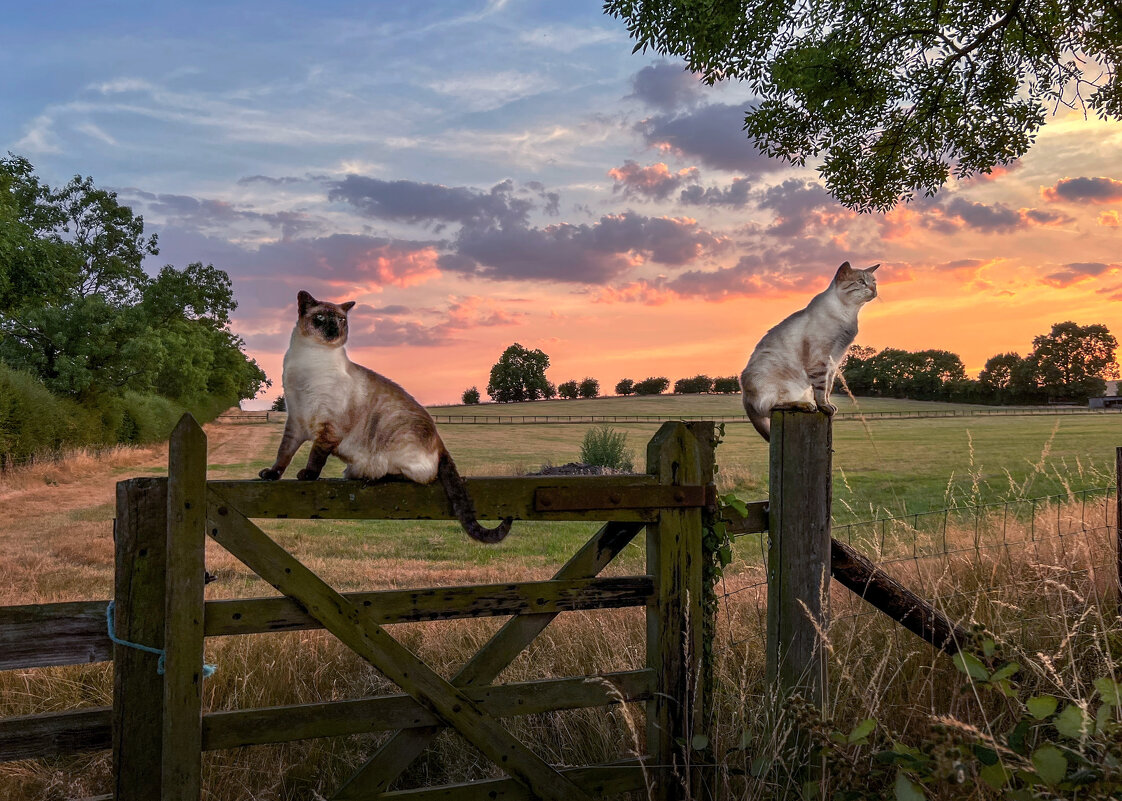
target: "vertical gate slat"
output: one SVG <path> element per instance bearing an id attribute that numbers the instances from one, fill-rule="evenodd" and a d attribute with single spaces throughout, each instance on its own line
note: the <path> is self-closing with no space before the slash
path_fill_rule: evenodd
<path id="1" fill-rule="evenodd" d="M 118 483 L 116 488 L 115 551 L 115 635 L 123 640 L 162 649 L 164 633 L 166 545 L 167 478 L 136 478 Z M 112 725 L 115 798 L 119 801 L 150 801 L 160 795 L 163 682 L 157 671 L 158 655 L 116 644 L 113 649 L 114 671 Z"/>
<path id="2" fill-rule="evenodd" d="M 169 446 L 169 472 L 167 506 L 167 568 L 164 648 L 165 652 L 162 791 L 162 801 L 198 801 L 201 794 L 201 768 L 202 736 L 201 703 L 204 631 L 204 560 L 206 536 L 206 491 L 207 443 L 205 434 L 191 415 L 184 415 L 173 432 Z"/>
<path id="3" fill-rule="evenodd" d="M 656 601 L 647 611 L 647 666 L 657 671 L 657 690 L 647 705 L 647 739 L 655 780 L 653 797 L 659 801 L 696 798 L 689 770 L 689 750 L 693 735 L 701 733 L 703 718 L 694 694 L 702 682 L 701 667 L 704 621 L 701 554 L 701 509 L 661 509 L 658 524 L 648 525 L 647 546 L 648 572 L 654 577 Z M 647 446 L 647 471 L 656 475 L 662 485 L 694 485 L 701 483 L 705 466 L 697 438 L 684 423 L 665 423 Z"/>

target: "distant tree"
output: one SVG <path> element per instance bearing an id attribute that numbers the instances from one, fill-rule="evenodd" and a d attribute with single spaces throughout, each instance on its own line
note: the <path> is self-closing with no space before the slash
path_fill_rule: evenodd
<path id="1" fill-rule="evenodd" d="M 285 395 L 281 394 L 273 402 L 269 410 L 271 411 L 287 412 Z"/>
<path id="2" fill-rule="evenodd" d="M 992 402 L 1000 404 L 1011 402 L 1015 398 L 1014 378 L 1019 367 L 1023 361 L 1019 354 L 1014 352 L 1007 352 L 992 356 L 986 362 L 978 377 L 979 384 L 984 395 Z"/>
<path id="3" fill-rule="evenodd" d="M 579 387 L 577 381 L 571 380 L 562 383 L 557 386 L 557 392 L 559 398 L 566 399 L 577 399 L 579 392 Z"/>
<path id="4" fill-rule="evenodd" d="M 605 12 L 623 20 L 637 49 L 685 59 L 687 68 L 709 83 L 726 80 L 740 83 L 753 98 L 742 125 L 761 152 L 799 166 L 816 159 L 829 192 L 844 205 L 860 210 L 888 210 L 900 199 L 933 194 L 953 175 L 962 178 L 1016 161 L 1028 151 L 1048 116 L 1065 106 L 1091 110 L 1105 118 L 1122 117 L 1122 84 L 1116 79 L 1122 40 L 1122 18 L 1117 3 L 1092 0 L 948 4 L 903 0 L 879 3 L 722 0 L 606 0 Z"/>
<path id="5" fill-rule="evenodd" d="M 712 391 L 713 381 L 708 375 L 698 375 L 691 378 L 678 379 L 674 385 L 674 394 L 698 394 L 707 393 Z"/>
<path id="6" fill-rule="evenodd" d="M 1052 325 L 1050 333 L 1034 337 L 1034 348 L 1028 359 L 1034 368 L 1035 382 L 1050 399 L 1064 399 L 1083 402 L 1090 396 L 1103 394 L 1106 380 L 1119 378 L 1119 370 L 1116 358 L 1117 341 L 1105 325 L 1097 324 L 1083 326 L 1069 321 Z"/>
<path id="7" fill-rule="evenodd" d="M 578 389 L 578 393 L 580 397 L 585 399 L 598 397 L 600 393 L 600 388 L 598 380 L 587 377 L 580 382 Z"/>
<path id="8" fill-rule="evenodd" d="M 670 386 L 670 382 L 668 378 L 664 377 L 650 377 L 634 384 L 634 393 L 640 395 L 654 395 L 664 393 Z"/>
<path id="9" fill-rule="evenodd" d="M 740 392 L 739 380 L 737 376 L 717 377 L 713 382 L 713 392 L 723 394 L 728 394 Z"/>
<path id="10" fill-rule="evenodd" d="M 545 377 L 545 371 L 550 362 L 548 356 L 539 349 L 529 349 L 515 342 L 504 350 L 498 361 L 491 369 L 487 392 L 494 401 L 503 402 L 530 401 L 554 396 L 556 389 Z"/>
<path id="11" fill-rule="evenodd" d="M 461 398 L 462 404 L 467 405 L 474 405 L 480 403 L 480 393 L 477 387 L 473 386 L 464 391 Z"/>
<path id="12" fill-rule="evenodd" d="M 615 387 L 615 391 L 617 395 L 626 396 L 633 394 L 635 383 L 632 379 L 626 379 L 626 378 L 619 381 Z"/>

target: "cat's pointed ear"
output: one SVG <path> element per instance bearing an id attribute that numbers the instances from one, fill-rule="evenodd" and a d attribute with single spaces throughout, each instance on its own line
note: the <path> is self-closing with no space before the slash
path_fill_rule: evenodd
<path id="1" fill-rule="evenodd" d="M 354 307 L 356 303 L 355 301 L 351 301 L 340 304 L 340 308 L 346 313 L 350 311 Z"/>
<path id="2" fill-rule="evenodd" d="M 875 272 L 881 265 L 879 263 L 865 269 L 864 272 L 869 273 Z"/>
<path id="3" fill-rule="evenodd" d="M 847 275 L 852 272 L 851 264 L 847 261 L 841 264 L 836 273 L 835 280 L 840 280 Z"/>
<path id="4" fill-rule="evenodd" d="M 299 313 L 302 317 L 309 307 L 317 304 L 318 302 L 311 294 L 302 290 L 298 294 L 298 305 Z"/>

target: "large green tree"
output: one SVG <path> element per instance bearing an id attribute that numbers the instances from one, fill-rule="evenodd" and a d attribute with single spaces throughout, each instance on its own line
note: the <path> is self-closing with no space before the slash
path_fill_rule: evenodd
<path id="1" fill-rule="evenodd" d="M 1117 340 L 1105 325 L 1093 324 L 1084 326 L 1069 321 L 1053 324 L 1050 332 L 1033 338 L 1033 352 L 1027 359 L 1032 368 L 1036 385 L 1051 399 L 1085 401 L 1088 397 L 1102 394 L 1105 388 L 1105 380 L 1119 378 L 1119 369 L 1116 359 Z"/>
<path id="2" fill-rule="evenodd" d="M 152 278 L 141 268 L 144 257 L 158 253 L 156 236 L 145 236 L 143 219 L 118 201 L 114 193 L 95 187 L 91 179 L 78 176 L 57 191 L 41 181 L 25 158 L 10 156 L 0 160 L 0 359 L 13 367 L 30 371 L 54 392 L 86 400 L 118 395 L 126 390 L 155 393 L 189 403 L 211 396 L 232 403 L 255 394 L 268 381 L 259 367 L 242 352 L 244 343 L 229 330 L 230 314 L 236 307 L 229 278 L 224 271 L 197 263 L 180 270 L 168 265 Z"/>
<path id="3" fill-rule="evenodd" d="M 556 393 L 556 388 L 546 379 L 545 372 L 550 362 L 548 355 L 539 349 L 529 349 L 516 342 L 505 349 L 498 361 L 491 369 L 487 392 L 494 401 L 501 402 L 532 401 L 541 398 L 552 398 Z"/>
<path id="4" fill-rule="evenodd" d="M 707 82 L 742 80 L 757 98 L 746 113 L 744 128 L 763 152 L 796 164 L 817 161 L 829 192 L 842 203 L 858 210 L 885 210 L 917 193 L 934 194 L 953 174 L 964 178 L 1024 156 L 1051 112 L 1066 106 L 1117 119 L 1122 116 L 1122 86 L 1114 78 L 1122 49 L 1122 9 L 1117 0 L 983 0 L 967 3 L 894 0 L 879 3 L 826 0 L 606 0 L 605 12 L 623 20 L 638 49 L 680 57 Z"/>

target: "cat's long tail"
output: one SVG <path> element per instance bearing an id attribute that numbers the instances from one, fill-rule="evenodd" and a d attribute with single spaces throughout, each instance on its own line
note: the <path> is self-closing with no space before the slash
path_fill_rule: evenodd
<path id="1" fill-rule="evenodd" d="M 742 400 L 746 413 L 752 424 L 765 441 L 770 442 L 770 413 L 761 414 L 745 394 Z"/>
<path id="2" fill-rule="evenodd" d="M 454 511 L 466 533 L 475 540 L 486 543 L 496 543 L 502 541 L 510 531 L 513 518 L 507 517 L 495 528 L 489 529 L 479 524 L 473 502 L 467 490 L 466 485 L 449 453 L 445 450 L 441 455 L 438 467 L 438 475 Z"/>

